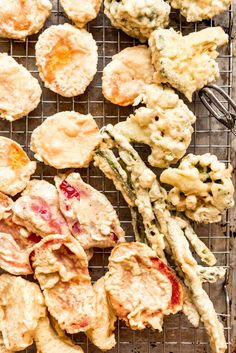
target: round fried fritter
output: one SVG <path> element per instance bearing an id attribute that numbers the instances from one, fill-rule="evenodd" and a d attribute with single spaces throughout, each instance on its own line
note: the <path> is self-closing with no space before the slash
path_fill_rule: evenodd
<path id="1" fill-rule="evenodd" d="M 110 301 L 115 311 L 119 318 L 125 321 L 128 326 L 135 330 L 147 327 L 151 327 L 155 329 L 162 330 L 162 325 L 163 315 L 167 315 L 178 312 L 182 307 L 183 294 L 181 284 L 172 270 L 159 259 L 156 256 L 154 251 L 146 245 L 137 242 L 125 243 L 120 244 L 113 249 L 109 261 L 109 270 L 105 276 L 105 287 Z"/>
<path id="2" fill-rule="evenodd" d="M 48 0 L 0 0 L 0 37 L 24 40 L 27 36 L 37 33 L 43 26 L 46 20 L 49 16 L 51 12 L 52 6 L 51 2 Z"/>
<path id="3" fill-rule="evenodd" d="M 38 41 L 36 44 L 36 63 L 38 67 L 40 77 L 44 82 L 46 87 L 59 94 L 66 97 L 72 97 L 84 93 L 84 92 L 92 80 L 97 70 L 97 66 L 98 56 L 96 43 L 91 34 L 84 29 L 79 29 L 67 23 L 63 25 L 54 25 L 45 30 L 39 37 Z"/>

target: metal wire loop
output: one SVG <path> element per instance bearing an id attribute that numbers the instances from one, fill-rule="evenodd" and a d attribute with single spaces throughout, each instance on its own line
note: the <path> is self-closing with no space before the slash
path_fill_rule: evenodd
<path id="1" fill-rule="evenodd" d="M 234 130 L 235 126 L 236 118 L 236 104 L 226 92 L 217 85 L 212 84 L 206 86 L 199 91 L 199 97 L 201 101 L 206 108 L 218 121 L 229 129 L 235 134 L 236 134 Z M 222 98 L 227 102 L 228 108 L 221 102 Z M 215 95 L 214 90 L 221 96 L 221 99 Z M 219 114 L 222 113 L 223 117 Z"/>

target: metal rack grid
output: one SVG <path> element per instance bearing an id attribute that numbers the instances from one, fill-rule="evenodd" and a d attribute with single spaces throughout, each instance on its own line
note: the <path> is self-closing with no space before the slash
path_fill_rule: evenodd
<path id="1" fill-rule="evenodd" d="M 33 129 L 41 123 L 43 119 L 59 111 L 68 110 L 74 110 L 84 113 L 90 112 L 95 118 L 100 127 L 109 123 L 113 124 L 123 120 L 132 111 L 132 107 L 118 107 L 104 100 L 101 90 L 101 79 L 103 67 L 110 61 L 112 56 L 127 46 L 136 45 L 136 41 L 112 27 L 101 9 L 99 16 L 87 26 L 97 42 L 99 55 L 98 66 L 98 71 L 88 90 L 82 95 L 72 99 L 63 98 L 44 88 L 40 105 L 27 117 L 12 123 L 0 121 L 0 134 L 13 139 L 23 146 L 32 159 L 32 153 L 29 149 L 30 136 Z M 165 319 L 163 332 L 147 330 L 136 332 L 130 330 L 120 321 L 117 325 L 117 346 L 110 352 L 125 353 L 187 353 L 191 352 L 198 353 L 210 352 L 208 341 L 203 326 L 194 329 L 183 315 L 179 314 Z M 216 154 L 221 161 L 230 163 L 230 133 L 207 113 L 196 96 L 190 107 L 198 118 L 196 123 L 191 145 L 189 151 L 198 154 L 209 152 Z M 117 211 L 128 240 L 133 239 L 133 234 L 128 207 L 122 197 L 115 189 L 111 182 L 104 178 L 101 172 L 91 165 L 88 169 L 81 170 L 81 174 L 88 183 L 105 193 Z M 229 216 L 228 214 L 220 224 L 206 226 L 200 225 L 196 227 L 197 232 L 202 240 L 212 249 L 218 261 L 218 265 L 224 266 L 229 270 Z M 27 67 L 32 74 L 38 78 L 38 72 L 35 63 L 35 53 L 34 49 L 38 34 L 28 38 L 25 42 L 0 39 L 0 52 L 7 52 L 20 63 Z M 230 302 L 226 282 L 219 282 L 205 287 L 213 300 L 217 311 L 224 323 L 228 348 L 227 352 L 231 353 L 230 328 L 231 324 L 230 315 Z M 206 21 L 199 24 L 187 24 L 178 13 L 173 12 L 171 16 L 171 26 L 185 34 L 190 32 L 199 30 L 208 26 L 221 25 L 226 31 L 230 30 L 233 14 L 232 7 L 228 12 L 214 20 Z M 230 95 L 232 88 L 232 42 L 222 51 L 218 59 L 220 65 L 221 77 L 218 83 Z M 90 271 L 94 281 L 105 273 L 109 255 L 109 250 L 96 250 L 90 265 Z M 53 9 L 51 17 L 47 22 L 46 27 L 55 24 L 69 22 L 59 4 L 59 0 L 53 0 Z M 51 181 L 57 170 L 39 163 L 35 177 Z M 84 335 L 79 335 L 74 338 L 79 342 L 86 353 L 92 352 L 96 353 L 100 350 L 93 346 Z M 137 146 L 142 157 L 147 158 L 147 150 L 143 147 Z M 25 351 L 35 352 L 35 348 L 31 347 Z"/>

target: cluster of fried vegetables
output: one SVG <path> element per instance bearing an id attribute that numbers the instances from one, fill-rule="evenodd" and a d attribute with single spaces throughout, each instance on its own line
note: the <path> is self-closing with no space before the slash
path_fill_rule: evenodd
<path id="1" fill-rule="evenodd" d="M 203 288 L 202 284 L 205 282 L 214 282 L 225 275 L 225 269 L 215 266 L 216 260 L 214 255 L 198 237 L 187 220 L 173 215 L 169 210 L 167 200 L 167 193 L 160 185 L 155 175 L 144 163 L 134 148 L 132 147 L 127 138 L 110 124 L 101 130 L 103 142 L 95 155 L 95 165 L 99 167 L 108 178 L 112 180 L 116 187 L 122 194 L 129 206 L 131 211 L 133 225 L 137 242 L 147 243 L 155 252 L 159 259 L 166 263 L 169 261 L 173 264 L 179 277 L 183 280 L 182 286 L 184 295 L 183 298 L 183 311 L 193 325 L 197 326 L 200 319 L 203 323 L 209 336 L 210 341 L 213 352 L 223 353 L 226 348 L 223 325 L 219 320 L 209 296 Z M 199 265 L 191 253 L 190 245 L 207 266 L 207 267 Z M 118 158 L 114 153 L 113 149 L 118 150 Z M 184 184 L 189 183 L 186 179 Z M 211 157 L 215 161 L 215 157 Z"/>

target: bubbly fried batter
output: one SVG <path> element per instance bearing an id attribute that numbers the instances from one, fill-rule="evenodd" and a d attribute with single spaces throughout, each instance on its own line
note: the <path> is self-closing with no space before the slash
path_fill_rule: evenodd
<path id="1" fill-rule="evenodd" d="M 0 53 L 0 117 L 7 120 L 12 121 L 19 119 L 27 115 L 37 107 L 40 101 L 42 91 L 38 82 L 25 67 L 19 64 L 10 56 L 5 53 Z"/>
<path id="2" fill-rule="evenodd" d="M 35 171 L 36 167 L 36 163 L 30 160 L 19 144 L 12 140 L 1 136 L 0 139 L 0 191 L 5 194 L 13 196 L 22 191 L 27 185 L 29 181 L 30 177 Z"/>
<path id="3" fill-rule="evenodd" d="M 93 326 L 95 318 L 95 294 L 91 283 L 91 279 L 88 270 L 88 262 L 86 254 L 76 239 L 71 236 L 67 236 L 56 234 L 46 237 L 31 250 L 30 259 L 35 277 L 38 281 L 43 292 L 48 310 L 52 316 L 56 319 L 61 328 L 71 334 L 82 331 L 86 331 Z"/>
<path id="4" fill-rule="evenodd" d="M 132 105 L 135 101 L 135 99 L 145 92 L 146 85 L 153 82 L 154 70 L 151 60 L 150 50 L 145 45 L 138 45 L 138 46 L 126 48 L 112 57 L 112 61 L 103 69 L 102 88 L 105 98 L 115 104 L 123 106 Z"/>
<path id="5" fill-rule="evenodd" d="M 134 243 L 126 243 L 120 244 L 113 249 L 109 261 L 109 270 L 105 276 L 105 287 L 110 301 L 115 311 L 119 318 L 125 321 L 128 326 L 135 330 L 147 327 L 151 327 L 155 329 L 162 330 L 163 315 L 167 315 L 178 312 L 182 307 L 183 296 L 181 284 L 172 270 L 156 257 L 155 252 L 145 244 L 136 242 Z"/>
<path id="6" fill-rule="evenodd" d="M 64 10 L 69 18 L 74 22 L 76 26 L 80 28 L 84 27 L 87 23 L 97 17 L 100 7 L 102 3 L 102 0 L 79 0 L 81 1 L 73 0 L 60 0 L 60 2 Z"/>
<path id="7" fill-rule="evenodd" d="M 10 38 L 15 39 L 20 39 L 24 40 L 28 36 L 37 33 L 43 26 L 46 20 L 49 16 L 51 12 L 52 6 L 51 2 L 48 0 L 0 0 L 0 37 Z"/>
<path id="8" fill-rule="evenodd" d="M 178 168 L 170 168 L 164 171 L 161 175 L 161 181 L 172 186 L 173 186 L 168 195 L 168 199 L 173 208 L 181 212 L 185 212 L 186 216 L 193 220 L 198 222 L 209 223 L 220 221 L 222 215 L 226 210 L 234 205 L 233 195 L 234 193 L 234 187 L 231 179 L 232 169 L 230 165 L 227 169 L 224 163 L 219 162 L 216 156 L 209 153 L 202 155 L 197 155 L 189 154 L 182 160 Z"/>
<path id="9" fill-rule="evenodd" d="M 127 34 L 133 37 L 138 38 L 141 42 L 145 42 L 150 36 L 153 31 L 158 28 L 163 28 L 167 26 L 169 22 L 170 7 L 168 3 L 162 0 L 105 0 L 104 4 L 105 8 L 104 12 L 110 20 L 113 26 L 117 28 L 121 29 Z"/>
<path id="10" fill-rule="evenodd" d="M 97 66 L 98 56 L 96 43 L 91 34 L 84 29 L 78 29 L 67 23 L 62 25 L 55 25 L 48 28 L 40 35 L 37 43 L 36 44 L 36 63 L 38 67 L 40 76 L 44 82 L 46 87 L 59 94 L 66 97 L 72 97 L 83 93 L 92 80 L 97 70 Z"/>
<path id="11" fill-rule="evenodd" d="M 93 247 L 103 248 L 115 246 L 116 243 L 124 241 L 124 232 L 120 225 L 119 220 L 115 211 L 108 199 L 101 193 L 83 181 L 79 173 L 72 173 L 61 178 L 55 176 L 56 186 L 59 194 L 60 208 L 69 226 L 70 230 L 73 235 L 80 243 L 84 249 L 89 249 Z"/>
<path id="12" fill-rule="evenodd" d="M 30 282 L 20 277 L 10 276 L 12 275 L 4 274 L 0 276 L 0 330 L 2 333 L 4 345 L 8 350 L 17 351 L 25 349 L 33 343 L 33 334 L 40 318 L 45 316 L 45 309 L 43 296 L 38 285 L 35 283 Z"/>
<path id="13" fill-rule="evenodd" d="M 232 2 L 232 0 L 170 0 L 170 3 L 172 7 L 176 9 L 180 9 L 181 14 L 185 17 L 188 22 L 192 22 L 201 21 L 206 19 L 210 19 L 219 14 L 227 10 Z"/>
<path id="14" fill-rule="evenodd" d="M 73 111 L 68 111 L 64 112 L 61 112 L 49 117 L 39 126 L 33 131 L 31 138 L 31 149 L 35 154 L 35 158 L 58 169 L 87 167 L 92 160 L 95 148 L 98 146 L 100 140 L 98 127 L 94 119 L 91 114 L 84 115 Z"/>
<path id="15" fill-rule="evenodd" d="M 160 83 L 168 83 L 181 92 L 187 97 L 189 101 L 192 101 L 192 96 L 195 91 L 199 90 L 207 84 L 216 80 L 219 76 L 219 67 L 215 60 L 218 55 L 217 46 L 221 46 L 228 43 L 228 36 L 221 27 L 205 28 L 198 32 L 194 32 L 184 36 L 173 29 L 160 29 L 153 32 L 150 37 L 149 42 L 152 54 L 152 60 L 156 70 L 156 81 Z"/>

